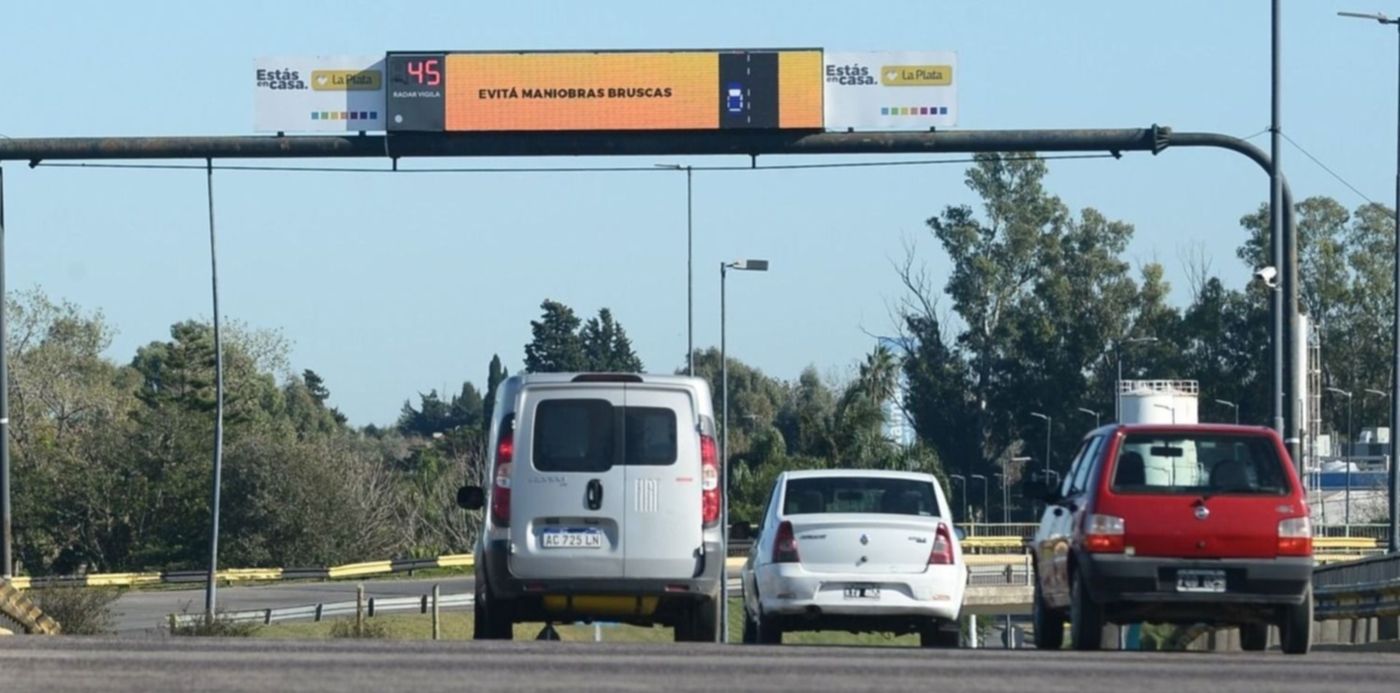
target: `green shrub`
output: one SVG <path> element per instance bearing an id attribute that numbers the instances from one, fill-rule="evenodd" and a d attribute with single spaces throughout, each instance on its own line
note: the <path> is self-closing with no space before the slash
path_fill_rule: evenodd
<path id="1" fill-rule="evenodd" d="M 235 621 L 223 613 L 217 613 L 212 621 L 201 617 L 189 618 L 190 614 L 186 612 L 181 615 L 186 617 L 178 619 L 170 624 L 170 634 L 174 636 L 217 637 L 250 637 L 258 631 L 262 624 L 255 621 Z"/>
<path id="2" fill-rule="evenodd" d="M 30 590 L 28 596 L 43 613 L 58 622 L 64 635 L 102 635 L 115 633 L 112 605 L 120 595 L 120 591 L 115 589 L 71 587 L 49 587 Z"/>
<path id="3" fill-rule="evenodd" d="M 358 629 L 355 620 L 343 619 L 333 623 L 330 632 L 331 638 L 356 638 L 379 639 L 388 637 L 389 631 L 386 625 L 373 619 L 366 619 L 362 620 Z"/>

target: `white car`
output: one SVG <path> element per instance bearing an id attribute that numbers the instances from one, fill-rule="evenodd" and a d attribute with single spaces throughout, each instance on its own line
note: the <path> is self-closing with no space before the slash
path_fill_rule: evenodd
<path id="1" fill-rule="evenodd" d="M 757 538 L 742 571 L 744 606 L 744 643 L 780 643 L 784 632 L 827 630 L 862 632 L 918 633 L 924 647 L 956 647 L 959 642 L 958 620 L 969 575 L 946 499 L 935 477 L 927 474 L 868 470 L 785 471 L 776 481 Z"/>

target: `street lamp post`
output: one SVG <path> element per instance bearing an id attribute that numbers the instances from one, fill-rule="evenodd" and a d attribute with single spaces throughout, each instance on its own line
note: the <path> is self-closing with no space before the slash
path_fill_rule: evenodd
<path id="1" fill-rule="evenodd" d="M 1002 473 L 995 473 L 993 477 L 997 478 L 1002 490 L 1001 491 L 1003 502 L 1003 508 L 1002 519 L 1004 525 L 1009 523 L 1007 496 L 1007 491 L 1006 474 Z"/>
<path id="2" fill-rule="evenodd" d="M 1039 412 L 1032 412 L 1029 414 L 1033 417 L 1045 420 L 1046 424 L 1046 449 L 1044 468 L 1048 474 L 1050 470 L 1051 439 L 1052 419 L 1049 415 Z"/>
<path id="3" fill-rule="evenodd" d="M 1344 515 L 1347 537 L 1350 531 L 1350 499 L 1352 462 L 1355 442 L 1352 424 L 1353 420 L 1352 416 L 1354 398 L 1353 393 L 1334 387 L 1327 387 L 1326 391 L 1345 396 L 1348 404 L 1347 429 L 1348 434 L 1347 441 L 1347 453 L 1344 457 L 1345 469 Z"/>
<path id="4" fill-rule="evenodd" d="M 1115 384 L 1115 391 L 1113 394 L 1115 417 L 1115 421 L 1122 422 L 1120 401 L 1121 397 L 1121 384 L 1123 379 L 1122 372 L 1122 344 L 1146 343 L 1158 341 L 1156 337 L 1148 336 L 1144 337 L 1136 337 L 1121 339 L 1115 342 L 1115 354 L 1117 362 L 1117 378 Z"/>
<path id="5" fill-rule="evenodd" d="M 1396 458 L 1395 434 L 1400 430 L 1400 400 L 1391 396 L 1390 418 L 1392 442 L 1388 500 L 1390 524 L 1388 535 L 1388 552 L 1400 554 L 1400 475 Z M 1395 289 L 1392 308 L 1392 392 L 1400 392 L 1400 241 L 1394 245 L 1393 280 Z M 1396 197 L 1394 207 L 1396 234 L 1400 239 L 1400 81 L 1397 85 L 1397 146 Z M 1383 14 L 1366 14 L 1347 12 L 1338 12 L 1343 16 L 1374 20 L 1383 25 L 1390 24 L 1395 26 L 1400 37 L 1400 18 L 1390 18 Z"/>
<path id="6" fill-rule="evenodd" d="M 726 329 L 726 286 L 727 272 L 731 269 L 745 271 L 767 271 L 769 264 L 768 260 L 746 259 L 720 264 L 721 276 L 721 331 L 722 431 L 720 460 L 721 466 L 721 531 L 724 550 L 723 555 L 727 556 L 728 548 L 729 522 L 728 499 L 729 489 L 728 422 L 727 340 Z M 720 642 L 728 642 L 728 599 L 727 580 L 721 579 L 719 630 Z"/>
<path id="7" fill-rule="evenodd" d="M 1214 402 L 1228 407 L 1233 410 L 1235 423 L 1237 426 L 1239 423 L 1239 412 L 1238 405 L 1235 403 L 1221 399 L 1215 399 Z"/>
<path id="8" fill-rule="evenodd" d="M 957 474 L 950 474 L 949 477 L 952 481 L 962 483 L 963 487 L 962 497 L 964 501 L 965 511 L 963 519 L 964 524 L 968 521 L 967 514 L 967 486 L 966 479 L 963 475 Z M 956 483 L 954 490 L 956 493 Z"/>
<path id="9" fill-rule="evenodd" d="M 1079 407 L 1077 411 L 1088 414 L 1095 418 L 1095 428 L 1097 429 L 1100 424 L 1100 416 L 1099 412 L 1083 407 Z"/>
<path id="10" fill-rule="evenodd" d="M 988 506 L 988 479 L 985 475 L 979 474 L 974 474 L 969 477 L 975 480 L 980 479 L 983 483 L 983 498 L 984 502 L 982 508 L 982 522 L 987 522 Z"/>
<path id="11" fill-rule="evenodd" d="M 1004 477 L 1003 493 L 1005 506 L 1009 508 L 1010 500 L 1009 488 L 1005 482 L 1009 481 L 1009 471 L 1004 463 L 1003 467 Z M 1009 461 L 1011 463 L 1029 463 L 1033 461 L 1033 458 L 1028 456 L 1012 456 Z M 1033 515 L 1030 520 L 1035 521 Z M 1009 519 L 1003 521 L 1009 521 Z"/>

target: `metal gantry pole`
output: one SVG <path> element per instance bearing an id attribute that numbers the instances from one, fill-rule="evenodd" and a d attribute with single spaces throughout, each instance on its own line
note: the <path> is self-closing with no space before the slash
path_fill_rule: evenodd
<path id="1" fill-rule="evenodd" d="M 1281 109 L 1280 78 L 1281 73 L 1280 58 L 1281 39 L 1280 24 L 1280 12 L 1281 0 L 1272 0 L 1271 21 L 1271 113 L 1270 194 L 1271 262 L 1277 273 L 1278 283 L 1271 293 L 1272 331 L 1272 401 L 1274 427 L 1281 436 L 1285 435 L 1285 412 L 1284 379 L 1285 349 L 1284 332 L 1285 316 L 1282 286 L 1287 283 L 1288 272 L 1285 266 L 1282 220 L 1282 180 L 1280 163 L 1281 147 L 1280 117 Z"/>
<path id="2" fill-rule="evenodd" d="M 223 422 L 223 370 L 215 227 L 212 180 L 212 159 L 207 159 L 207 185 L 210 249 L 214 344 L 215 353 L 216 397 L 212 483 L 210 550 L 205 600 L 205 615 L 207 623 L 212 624 L 215 616 L 216 600 L 222 456 Z"/>
<path id="3" fill-rule="evenodd" d="M 693 340 L 694 328 L 693 304 L 693 236 L 692 193 L 692 168 L 687 166 L 686 171 L 687 205 L 687 376 L 694 376 L 694 344 Z"/>
<path id="4" fill-rule="evenodd" d="M 5 289 L 5 237 L 3 167 L 0 167 L 0 578 L 11 578 L 13 568 L 12 555 L 12 533 L 9 438 L 8 369 L 7 354 L 8 350 L 6 316 L 7 295 Z"/>
<path id="5" fill-rule="evenodd" d="M 726 325 L 726 289 L 727 263 L 721 261 L 721 372 L 722 428 L 720 462 L 721 506 L 721 524 L 722 544 L 725 548 L 725 555 L 723 560 L 727 558 L 728 528 L 729 465 L 728 446 L 729 432 Z M 720 625 L 719 642 L 728 642 L 728 580 L 727 569 L 721 568 L 721 575 L 719 617 Z"/>
<path id="6" fill-rule="evenodd" d="M 1400 40 L 1397 40 L 1397 149 L 1396 194 L 1394 208 L 1395 243 L 1394 248 L 1394 285 L 1392 325 L 1392 389 L 1390 398 L 1391 410 L 1391 450 L 1389 476 L 1389 513 L 1388 552 L 1400 554 L 1400 474 L 1397 470 L 1398 465 L 1396 451 L 1400 449 L 1396 442 L 1397 433 L 1400 433 Z M 1400 20 L 1396 20 L 1397 39 L 1400 39 Z"/>

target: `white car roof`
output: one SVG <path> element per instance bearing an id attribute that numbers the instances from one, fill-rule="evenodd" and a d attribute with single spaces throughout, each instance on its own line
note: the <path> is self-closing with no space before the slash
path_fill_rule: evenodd
<path id="1" fill-rule="evenodd" d="M 902 471 L 863 469 L 833 469 L 831 470 L 806 470 L 790 471 L 783 473 L 787 479 L 796 479 L 830 477 L 896 478 L 929 482 L 936 484 L 937 480 L 934 476 L 926 473 Z"/>

